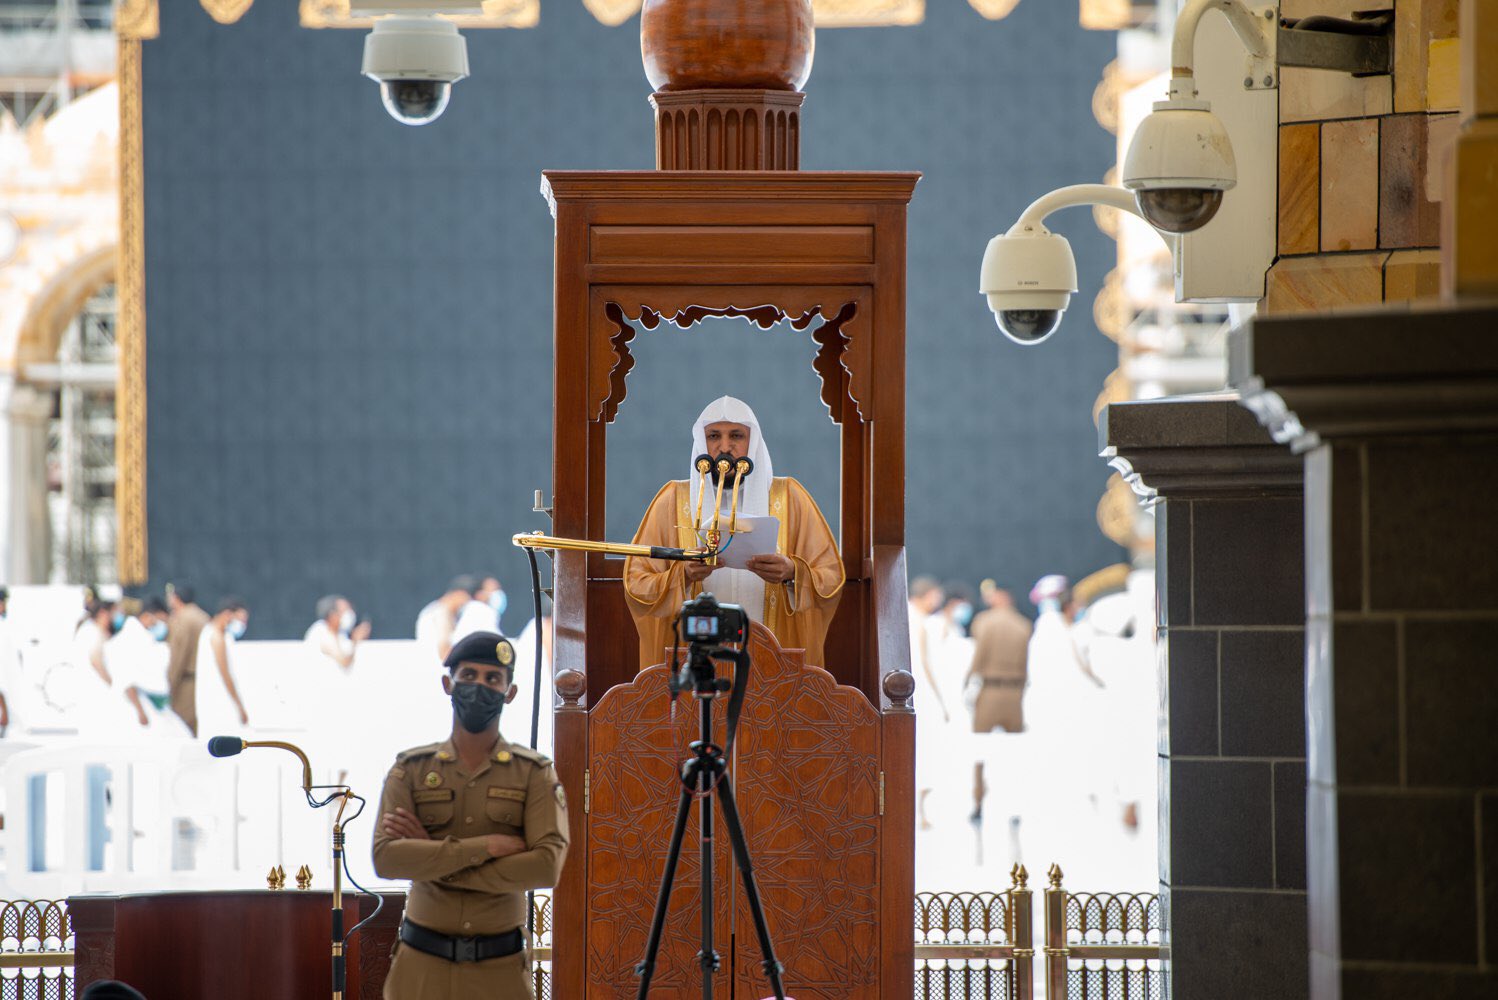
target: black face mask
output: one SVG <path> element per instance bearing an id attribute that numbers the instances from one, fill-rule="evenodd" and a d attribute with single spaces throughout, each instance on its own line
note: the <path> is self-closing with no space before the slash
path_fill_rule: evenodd
<path id="1" fill-rule="evenodd" d="M 471 733 L 482 733 L 500 716 L 506 698 L 503 693 L 486 685 L 477 683 L 454 683 L 452 687 L 451 700 L 456 717 L 464 729 Z"/>

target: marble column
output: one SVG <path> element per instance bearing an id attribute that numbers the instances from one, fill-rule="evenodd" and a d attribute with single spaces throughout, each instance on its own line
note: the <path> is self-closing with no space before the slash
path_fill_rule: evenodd
<path id="1" fill-rule="evenodd" d="M 1102 451 L 1154 509 L 1156 522 L 1157 621 L 1160 656 L 1159 693 L 1160 889 L 1164 910 L 1169 996 L 1187 1000 L 1301 1000 L 1308 995 L 1305 835 L 1304 607 L 1302 601 L 1302 505 L 1300 460 L 1266 433 L 1231 393 L 1108 405 L 1099 424 Z"/>
<path id="2" fill-rule="evenodd" d="M 51 531 L 46 474 L 48 423 L 53 413 L 53 396 L 21 383 L 10 383 L 4 407 L 6 441 L 5 468 L 8 474 L 8 499 L 5 525 L 7 560 L 5 564 L 6 582 L 16 584 L 47 583 L 51 558 Z"/>
<path id="3" fill-rule="evenodd" d="M 1313 1000 L 1436 1000 L 1498 995 L 1498 671 L 1498 307 L 1486 306 L 1260 319 L 1230 337 L 1230 379 L 1265 425 L 1304 456 L 1307 587 L 1308 862 Z"/>

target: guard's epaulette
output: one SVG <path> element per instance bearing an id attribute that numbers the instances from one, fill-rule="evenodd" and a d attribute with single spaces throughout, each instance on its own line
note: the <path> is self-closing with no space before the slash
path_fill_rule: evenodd
<path id="1" fill-rule="evenodd" d="M 511 744 L 509 749 L 513 755 L 530 761 L 544 767 L 552 764 L 552 760 L 538 751 L 525 746 Z"/>
<path id="2" fill-rule="evenodd" d="M 403 751 L 397 755 L 397 765 L 406 763 L 416 758 L 435 755 L 442 745 L 441 743 L 432 743 Z"/>

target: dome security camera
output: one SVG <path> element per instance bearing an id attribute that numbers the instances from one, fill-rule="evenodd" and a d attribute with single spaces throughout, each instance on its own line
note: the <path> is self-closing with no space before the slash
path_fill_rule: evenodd
<path id="1" fill-rule="evenodd" d="M 1173 94 L 1168 100 L 1154 103 L 1153 112 L 1140 123 L 1126 156 L 1122 181 L 1125 188 L 1135 193 L 1140 213 L 1153 227 L 1176 234 L 1196 231 L 1212 220 L 1221 204 L 1224 192 L 1236 185 L 1236 165 L 1228 133 L 1207 102 Z"/>
<path id="2" fill-rule="evenodd" d="M 980 293 L 986 296 L 1000 330 L 1012 341 L 1025 347 L 1040 343 L 1050 337 L 1059 326 L 1072 294 L 1078 290 L 1075 259 L 1067 239 L 1047 230 L 1042 220 L 1060 209 L 1084 205 L 1101 205 L 1140 216 L 1135 197 L 1120 187 L 1097 184 L 1080 184 L 1055 189 L 1031 203 L 1008 231 L 989 240 L 980 269 Z M 1179 240 L 1162 234 L 1174 254 Z"/>
<path id="3" fill-rule="evenodd" d="M 1043 342 L 1057 330 L 1072 294 L 1077 291 L 1077 274 L 1074 256 L 1067 240 L 1037 224 L 1029 224 L 1022 220 L 1004 234 L 993 237 L 986 248 L 980 271 L 980 292 L 985 295 L 1000 330 L 1015 343 L 1028 346 Z"/>
<path id="4" fill-rule="evenodd" d="M 466 42 L 453 22 L 433 16 L 392 16 L 379 18 L 365 41 L 362 74 L 379 82 L 382 101 L 391 117 L 404 124 L 413 126 L 424 125 L 436 119 L 445 111 L 451 95 L 452 84 L 469 75 Z"/>

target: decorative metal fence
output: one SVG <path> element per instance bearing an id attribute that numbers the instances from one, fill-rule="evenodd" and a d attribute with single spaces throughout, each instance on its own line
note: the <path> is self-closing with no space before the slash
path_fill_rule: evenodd
<path id="1" fill-rule="evenodd" d="M 919 1000 L 1026 1000 L 1031 995 L 1027 985 L 1033 978 L 1033 949 L 1031 945 L 1031 893 L 1026 886 L 1028 875 L 1021 865 L 1011 871 L 1012 886 L 1007 892 L 945 892 L 916 894 L 915 997 Z"/>
<path id="2" fill-rule="evenodd" d="M 1063 871 L 1053 864 L 1048 874 L 1050 885 L 1045 894 L 1046 920 L 1046 976 L 1048 1000 L 1163 1000 L 1165 994 L 1160 936 L 1161 912 L 1157 893 L 1070 893 L 1062 886 Z"/>
<path id="3" fill-rule="evenodd" d="M 1071 893 L 1063 887 L 1061 869 L 1052 864 L 1043 898 L 1044 922 L 1038 930 L 1033 926 L 1033 897 L 1023 865 L 1011 870 L 1011 885 L 1006 891 L 917 893 L 915 905 L 915 1000 L 1066 1000 L 1163 1000 L 1160 903 L 1156 894 Z M 0 1000 L 74 1000 L 74 939 L 65 901 L 0 902 Z M 551 894 L 539 891 L 534 898 L 533 974 L 537 1000 L 552 1000 L 551 969 L 553 919 Z M 1037 994 L 1035 959 L 1038 942 L 1044 958 L 1041 994 Z"/>
<path id="4" fill-rule="evenodd" d="M 75 993 L 73 969 L 74 961 L 74 939 L 65 901 L 27 900 L 0 903 L 0 1000 L 73 1000 Z"/>

